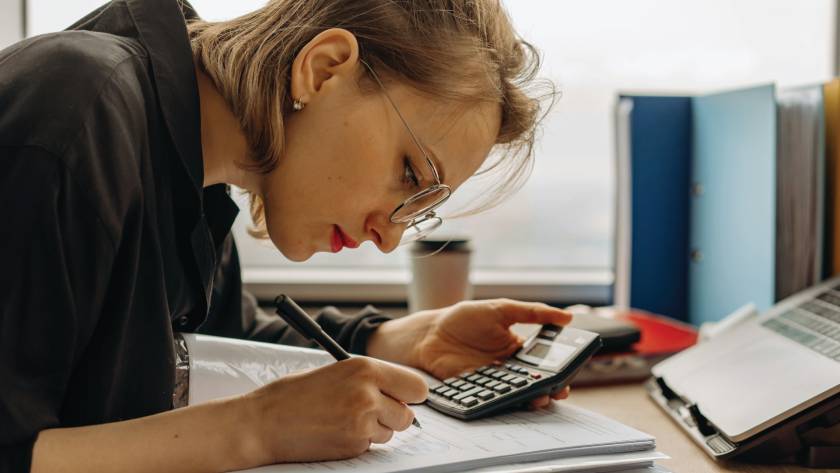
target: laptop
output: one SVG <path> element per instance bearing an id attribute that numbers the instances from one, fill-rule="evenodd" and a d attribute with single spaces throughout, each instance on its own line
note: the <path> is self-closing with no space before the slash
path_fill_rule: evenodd
<path id="1" fill-rule="evenodd" d="M 646 384 L 650 395 L 710 456 L 717 458 L 731 457 L 752 450 L 761 451 L 763 460 L 769 455 L 779 458 L 803 453 L 798 436 L 811 425 L 840 422 L 840 278 L 835 278 L 781 301 L 764 314 L 734 327 L 710 340 L 688 349 L 654 366 L 651 380 Z"/>

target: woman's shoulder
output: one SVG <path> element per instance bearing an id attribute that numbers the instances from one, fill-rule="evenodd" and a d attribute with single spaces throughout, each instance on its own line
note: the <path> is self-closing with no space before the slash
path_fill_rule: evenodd
<path id="1" fill-rule="evenodd" d="M 39 146 L 59 155 L 78 134 L 83 125 L 93 119 L 112 120 L 129 115 L 135 107 L 143 107 L 145 90 L 151 82 L 146 50 L 136 40 L 103 33 L 80 31 L 67 31 L 33 37 L 15 44 L 0 52 L 0 102 L 4 105 L 0 113 L 0 146 Z M 104 100 L 118 105 L 112 117 L 95 117 L 96 109 Z"/>
<path id="2" fill-rule="evenodd" d="M 69 31 L 30 38 L 0 52 L 0 128 L 0 159 L 24 159 L 25 171 L 37 169 L 48 161 L 66 174 L 97 210 L 99 217 L 112 233 L 117 234 L 127 212 L 143 195 L 141 171 L 148 160 L 149 116 L 156 113 L 156 100 L 147 53 L 136 40 L 100 33 L 81 31 Z M 40 154 L 25 150 L 43 150 Z"/>
<path id="3" fill-rule="evenodd" d="M 73 67 L 78 73 L 96 74 L 109 74 L 120 62 L 133 57 L 144 57 L 148 54 L 139 41 L 134 39 L 102 32 L 70 30 L 33 36 L 14 44 L 0 52 L 0 63 L 4 64 L 4 68 L 21 69 L 36 73 L 48 68 Z"/>

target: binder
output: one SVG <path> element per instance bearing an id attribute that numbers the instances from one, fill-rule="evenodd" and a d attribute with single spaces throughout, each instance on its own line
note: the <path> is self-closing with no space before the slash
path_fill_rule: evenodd
<path id="1" fill-rule="evenodd" d="M 840 273 L 840 219 L 837 214 L 840 210 L 840 192 L 838 188 L 840 184 L 840 137 L 837 133 L 840 129 L 840 79 L 835 79 L 823 85 L 824 102 L 825 138 L 826 168 L 825 187 L 827 193 L 825 215 L 825 241 L 827 242 L 824 262 L 825 266 L 824 277 L 834 276 Z"/>
<path id="2" fill-rule="evenodd" d="M 616 238 L 619 245 L 627 248 L 617 249 L 618 261 L 627 261 L 629 273 L 616 279 L 628 282 L 628 296 L 617 297 L 616 305 L 626 308 L 631 307 L 670 316 L 682 320 L 688 320 L 688 260 L 689 198 L 688 193 L 691 157 L 691 99 L 687 97 L 624 96 L 626 113 L 618 118 L 621 128 L 627 126 L 627 140 L 620 144 L 622 156 L 629 157 L 628 161 L 619 165 L 618 206 L 628 206 L 624 212 L 619 212 L 618 231 L 627 233 Z"/>
<path id="3" fill-rule="evenodd" d="M 776 164 L 776 127 L 775 86 L 768 85 L 692 98 L 692 194 L 690 227 L 689 312 L 694 323 L 719 320 L 747 302 L 753 302 L 759 311 L 767 310 L 774 303 Z"/>
<path id="4" fill-rule="evenodd" d="M 824 258 L 823 251 L 825 239 L 825 156 L 824 104 L 823 84 L 778 91 L 777 96 L 778 137 L 777 142 L 777 200 L 775 300 L 780 300 L 820 282 L 824 276 Z"/>
<path id="5" fill-rule="evenodd" d="M 651 311 L 694 323 L 717 320 L 751 300 L 762 311 L 774 303 L 775 277 L 776 110 L 774 85 L 756 87 L 700 96 L 663 96 L 621 95 L 617 115 L 617 199 L 616 304 Z"/>

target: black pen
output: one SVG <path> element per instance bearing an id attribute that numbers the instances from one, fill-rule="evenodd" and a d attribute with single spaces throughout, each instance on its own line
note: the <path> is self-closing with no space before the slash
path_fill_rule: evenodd
<path id="1" fill-rule="evenodd" d="M 282 294 L 275 299 L 275 304 L 277 308 L 277 314 L 281 316 L 289 325 L 306 338 L 314 341 L 333 356 L 338 361 L 349 359 L 350 355 L 334 340 L 327 334 L 323 330 L 314 320 L 287 295 Z M 412 425 L 422 428 L 416 417 L 412 420 Z"/>

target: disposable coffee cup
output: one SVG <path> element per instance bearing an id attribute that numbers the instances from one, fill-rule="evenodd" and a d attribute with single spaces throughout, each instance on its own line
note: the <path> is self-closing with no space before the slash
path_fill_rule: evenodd
<path id="1" fill-rule="evenodd" d="M 470 280 L 470 264 L 472 248 L 468 239 L 426 239 L 413 242 L 410 251 L 412 280 L 409 289 L 408 306 L 410 314 L 422 310 L 441 308 L 472 298 L 472 286 Z"/>

